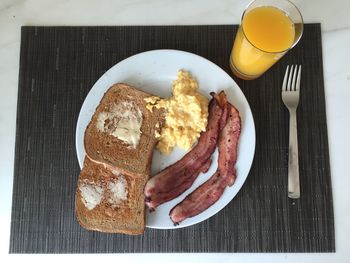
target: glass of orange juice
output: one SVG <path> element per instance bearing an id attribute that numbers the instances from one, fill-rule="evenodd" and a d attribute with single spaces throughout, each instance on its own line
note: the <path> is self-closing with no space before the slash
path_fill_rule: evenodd
<path id="1" fill-rule="evenodd" d="M 230 68 L 237 77 L 248 80 L 254 79 L 259 77 L 282 57 L 285 53 L 296 45 L 302 36 L 303 30 L 303 20 L 300 12 L 294 4 L 287 0 L 255 0 L 249 4 L 242 16 L 241 23 L 237 32 L 230 58 Z"/>

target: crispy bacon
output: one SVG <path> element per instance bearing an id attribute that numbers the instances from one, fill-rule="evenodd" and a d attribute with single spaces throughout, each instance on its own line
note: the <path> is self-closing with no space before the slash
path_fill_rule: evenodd
<path id="1" fill-rule="evenodd" d="M 229 186 L 233 185 L 236 178 L 236 174 L 235 165 L 237 158 L 238 141 L 240 136 L 241 128 L 241 121 L 239 113 L 237 109 L 232 105 L 228 103 L 228 117 L 227 122 L 224 128 L 221 132 L 219 136 L 219 141 L 218 145 L 219 153 L 218 164 L 218 168 L 222 177 L 226 180 Z"/>
<path id="2" fill-rule="evenodd" d="M 209 104 L 209 113 L 208 124 L 205 131 L 201 135 L 197 145 L 180 160 L 174 164 L 166 168 L 151 178 L 147 183 L 144 191 L 146 204 L 152 211 L 161 204 L 177 197 L 190 187 L 201 172 L 206 172 L 210 166 L 211 160 L 211 156 L 216 147 L 222 116 L 225 111 L 227 102 L 225 94 L 222 92 L 219 94 L 212 94 L 213 98 Z"/>
<path id="3" fill-rule="evenodd" d="M 199 187 L 171 210 L 169 215 L 171 219 L 174 223 L 175 226 L 186 219 L 197 215 L 207 209 L 219 199 L 223 193 L 226 186 L 226 184 L 222 179 L 218 169 L 211 178 Z"/>
<path id="4" fill-rule="evenodd" d="M 223 129 L 226 124 L 228 115 L 228 105 L 229 103 L 227 101 L 226 95 L 223 91 L 218 94 L 217 94 L 213 92 L 209 93 L 218 101 L 224 101 L 224 105 L 222 102 L 223 112 L 224 113 L 222 113 L 219 125 L 219 134 Z"/>
<path id="5" fill-rule="evenodd" d="M 222 195 L 226 187 L 227 186 L 232 186 L 236 178 L 235 164 L 237 159 L 237 147 L 240 134 L 241 121 L 240 118 L 239 113 L 231 104 L 227 104 L 228 110 L 228 114 L 226 124 L 220 134 L 218 146 L 219 151 L 218 166 L 217 170 L 211 178 L 199 187 L 171 210 L 169 215 L 175 225 L 188 218 L 198 215 L 216 202 Z"/>

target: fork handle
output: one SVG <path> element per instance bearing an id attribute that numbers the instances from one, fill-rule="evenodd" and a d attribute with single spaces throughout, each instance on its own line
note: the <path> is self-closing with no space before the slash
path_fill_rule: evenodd
<path id="1" fill-rule="evenodd" d="M 300 190 L 299 175 L 298 152 L 298 147 L 297 128 L 296 113 L 296 109 L 292 109 L 288 112 L 290 112 L 290 116 L 289 139 L 289 149 L 288 172 L 288 197 L 291 198 L 295 199 L 300 198 Z"/>

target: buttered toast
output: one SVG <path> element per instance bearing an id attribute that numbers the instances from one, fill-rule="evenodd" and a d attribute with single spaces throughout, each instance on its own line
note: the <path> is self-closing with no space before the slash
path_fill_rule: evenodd
<path id="1" fill-rule="evenodd" d="M 136 178 L 123 174 L 114 172 L 92 161 L 86 157 L 84 162 L 84 166 L 80 174 L 76 190 L 76 197 L 75 201 L 76 211 L 76 215 L 79 222 L 84 228 L 102 232 L 132 234 L 134 235 L 143 233 L 145 228 L 144 201 L 143 188 L 148 178 Z"/>
<path id="2" fill-rule="evenodd" d="M 145 207 L 143 190 L 151 172 L 151 165 L 154 148 L 157 142 L 156 135 L 162 127 L 164 120 L 163 111 L 155 109 L 152 113 L 146 109 L 146 103 L 143 99 L 152 95 L 139 90 L 126 84 L 118 83 L 109 88 L 98 105 L 85 132 L 84 141 L 86 154 L 83 168 L 80 173 L 76 189 L 75 207 L 77 220 L 85 229 L 111 233 L 119 233 L 136 235 L 144 233 L 145 223 Z"/>
<path id="3" fill-rule="evenodd" d="M 153 113 L 146 109 L 146 103 L 143 99 L 152 95 L 125 84 L 119 83 L 114 85 L 106 92 L 96 110 L 85 132 L 84 143 L 86 154 L 93 160 L 119 169 L 123 172 L 135 176 L 143 176 L 150 173 L 150 168 L 154 147 L 157 142 L 155 135 L 159 131 L 164 119 L 162 110 L 153 109 Z M 129 125 L 129 130 L 122 129 Z M 123 118 L 130 121 L 123 121 Z M 121 127 L 118 129 L 119 123 Z"/>

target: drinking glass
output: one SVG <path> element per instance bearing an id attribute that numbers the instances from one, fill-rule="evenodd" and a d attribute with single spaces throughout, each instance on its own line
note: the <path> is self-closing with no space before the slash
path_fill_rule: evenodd
<path id="1" fill-rule="evenodd" d="M 236 35 L 230 58 L 230 66 L 233 73 L 238 77 L 243 79 L 250 80 L 258 78 L 281 58 L 285 54 L 297 44 L 303 33 L 303 19 L 301 14 L 297 7 L 291 2 L 287 0 L 255 0 L 249 4 L 242 16 L 240 25 Z"/>

